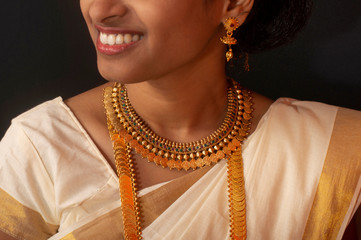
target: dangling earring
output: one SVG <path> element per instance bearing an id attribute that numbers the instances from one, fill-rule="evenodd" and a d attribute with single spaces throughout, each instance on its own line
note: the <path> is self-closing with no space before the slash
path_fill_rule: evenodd
<path id="1" fill-rule="evenodd" d="M 229 50 L 227 51 L 226 56 L 227 62 L 229 62 L 229 60 L 233 58 L 233 52 L 231 46 L 231 45 L 235 45 L 237 42 L 237 41 L 233 36 L 232 38 L 233 33 L 240 25 L 239 21 L 234 17 L 229 17 L 224 23 L 225 30 L 227 31 L 226 36 L 225 36 L 220 39 L 224 44 L 228 45 Z"/>

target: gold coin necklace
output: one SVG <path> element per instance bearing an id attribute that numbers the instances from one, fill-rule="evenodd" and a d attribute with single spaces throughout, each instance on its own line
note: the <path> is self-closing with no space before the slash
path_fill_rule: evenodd
<path id="1" fill-rule="evenodd" d="M 214 164 L 223 158 L 227 159 L 230 225 L 230 239 L 246 239 L 246 218 L 243 164 L 241 144 L 248 134 L 253 109 L 249 90 L 242 88 L 236 81 L 229 79 L 232 86 L 228 88 L 228 99 L 226 116 L 220 127 L 210 135 L 198 141 L 187 143 L 174 142 L 159 136 L 152 130 L 146 124 L 135 111 L 131 105 L 127 95 L 126 85 L 115 83 L 113 87 L 107 87 L 104 91 L 104 104 L 106 112 L 109 132 L 112 141 L 114 154 L 119 182 L 124 232 L 125 239 L 133 240 L 142 239 L 141 234 L 139 206 L 137 198 L 136 179 L 131 152 L 133 150 L 149 161 L 166 168 L 172 169 L 185 170 L 200 168 Z"/>

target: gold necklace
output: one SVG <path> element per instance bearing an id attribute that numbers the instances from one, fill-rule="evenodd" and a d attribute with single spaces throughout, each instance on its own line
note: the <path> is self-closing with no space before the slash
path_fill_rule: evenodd
<path id="1" fill-rule="evenodd" d="M 233 79 L 232 86 L 228 90 L 228 104 L 226 117 L 221 126 L 209 136 L 199 141 L 188 143 L 179 143 L 170 141 L 155 134 L 136 113 L 129 102 L 125 86 L 117 83 L 113 87 L 109 87 L 104 90 L 104 104 L 106 111 L 109 131 L 113 145 L 114 154 L 119 181 L 122 206 L 124 233 L 125 239 L 141 239 L 140 220 L 136 189 L 136 179 L 131 156 L 131 150 L 133 149 L 149 161 L 165 167 L 188 170 L 218 162 L 220 159 L 227 158 L 229 198 L 229 203 L 231 234 L 231 239 L 246 239 L 245 199 L 241 143 L 247 137 L 251 118 L 252 106 L 250 92 L 242 88 Z"/>
<path id="2" fill-rule="evenodd" d="M 194 169 L 215 163 L 224 158 L 224 152 L 229 152 L 227 147 L 233 149 L 233 145 L 238 146 L 240 143 L 235 136 L 247 136 L 251 110 L 251 106 L 245 98 L 249 96 L 245 91 L 242 93 L 237 84 L 233 82 L 233 87 L 228 89 L 228 104 L 226 116 L 222 124 L 215 132 L 199 141 L 188 143 L 180 143 L 171 141 L 156 135 L 144 122 L 136 113 L 132 107 L 127 96 L 127 91 L 124 85 L 116 84 L 113 89 L 113 105 L 117 114 L 118 130 L 123 137 L 128 141 L 133 149 L 149 161 L 165 167 L 188 170 L 190 168 Z M 237 112 L 242 114 L 237 116 Z M 238 111 L 239 108 L 244 111 Z"/>

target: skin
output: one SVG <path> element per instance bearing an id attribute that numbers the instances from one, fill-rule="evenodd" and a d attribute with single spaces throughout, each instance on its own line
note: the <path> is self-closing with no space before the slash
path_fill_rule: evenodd
<path id="1" fill-rule="evenodd" d="M 228 17 L 238 16 L 239 21 L 243 23 L 253 4 L 253 0 L 240 0 L 239 5 L 233 0 L 214 0 L 208 1 L 196 0 L 80 0 L 81 8 L 91 36 L 95 44 L 99 33 L 93 25 L 96 24 L 107 27 L 121 27 L 125 29 L 140 32 L 144 35 L 144 39 L 136 47 L 115 56 L 108 56 L 97 52 L 98 66 L 100 72 L 110 83 L 88 91 L 65 101 L 89 134 L 110 165 L 115 171 L 115 166 L 111 144 L 106 124 L 102 98 L 103 88 L 115 81 L 127 84 L 130 101 L 137 112 L 148 124 L 153 130 L 161 136 L 174 141 L 185 142 L 197 140 L 212 133 L 221 123 L 225 115 L 226 101 L 225 47 L 218 39 L 225 34 L 221 23 Z M 190 172 L 163 169 L 142 159 L 137 155 L 133 155 L 137 168 L 137 178 L 140 189 L 162 182 L 174 179 Z M 272 101 L 258 94 L 253 93 L 254 113 L 250 133 L 254 131 L 260 119 L 268 109 Z M 0 239 L 11 240 L 15 239 L 0 231 Z"/>
<path id="2" fill-rule="evenodd" d="M 210 134 L 219 127 L 225 116 L 227 99 L 226 92 L 227 84 L 225 70 L 225 45 L 218 39 L 225 34 L 222 22 L 230 16 L 238 16 L 240 23 L 244 22 L 253 4 L 253 0 L 242 0 L 237 6 L 235 1 L 221 0 L 214 0 L 209 2 L 189 0 L 180 1 L 138 0 L 80 0 L 83 15 L 89 29 L 90 34 L 95 45 L 98 37 L 97 25 L 104 27 L 115 27 L 140 33 L 145 37 L 136 45 L 119 54 L 109 56 L 97 51 L 97 61 L 99 70 L 103 77 L 112 82 L 121 82 L 127 85 L 129 98 L 135 110 L 156 133 L 165 138 L 179 142 L 186 142 L 198 140 Z M 88 132 L 113 169 L 115 169 L 113 153 L 106 124 L 102 100 L 103 85 L 97 88 L 65 101 Z M 185 171 L 169 171 L 146 161 L 135 154 L 133 157 L 136 162 L 138 186 L 141 189 L 161 182 L 168 181 L 189 173 Z M 255 93 L 255 110 L 252 128 L 252 132 L 259 120 L 268 108 L 272 101 Z"/>
<path id="3" fill-rule="evenodd" d="M 195 0 L 80 0 L 81 8 L 92 39 L 95 45 L 98 37 L 98 31 L 95 24 L 105 27 L 120 27 L 127 30 L 140 32 L 145 36 L 136 46 L 128 49 L 120 54 L 110 56 L 97 52 L 97 61 L 99 70 L 102 75 L 109 83 L 76 96 L 66 101 L 68 105 L 114 170 L 115 166 L 112 147 L 107 128 L 102 99 L 103 88 L 116 82 L 121 82 L 127 85 L 129 98 L 135 110 L 157 134 L 171 140 L 181 142 L 187 142 L 200 139 L 210 134 L 219 127 L 225 115 L 227 101 L 226 90 L 227 86 L 225 70 L 225 53 L 226 49 L 219 39 L 224 33 L 222 22 L 229 17 L 238 16 L 239 22 L 243 23 L 252 7 L 254 0 L 241 0 L 238 5 L 234 0 L 215 0 L 209 1 Z M 133 157 L 136 164 L 138 187 L 140 189 L 159 183 L 177 178 L 190 172 L 165 169 L 148 162 L 135 154 Z M 259 121 L 268 108 L 272 101 L 260 95 L 254 93 L 254 116 L 251 128 L 251 133 L 255 129 Z M 0 238 L 4 240 L 15 239 L 0 232 Z"/>

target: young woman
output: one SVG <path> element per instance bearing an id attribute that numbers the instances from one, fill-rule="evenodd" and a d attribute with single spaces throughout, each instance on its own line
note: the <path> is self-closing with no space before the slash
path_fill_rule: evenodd
<path id="1" fill-rule="evenodd" d="M 81 8 L 97 51 L 98 67 L 101 74 L 109 83 L 64 101 L 60 97 L 45 103 L 15 118 L 0 146 L 0 239 L 154 239 L 305 239 L 340 239 L 346 227 L 360 203 L 360 165 L 361 113 L 315 102 L 304 102 L 283 98 L 275 102 L 248 90 L 225 75 L 225 64 L 235 58 L 280 45 L 289 41 L 304 24 L 309 12 L 310 4 L 307 0 L 266 2 L 262 0 L 167 0 L 80 0 Z"/>

